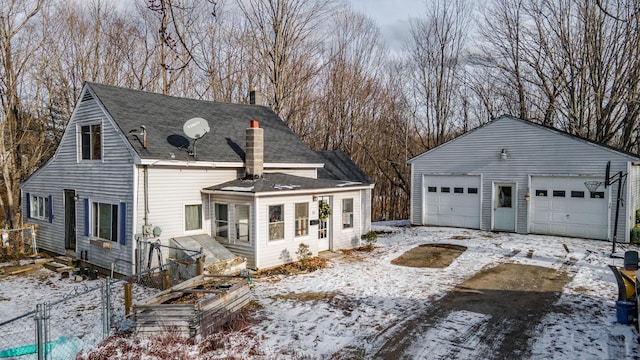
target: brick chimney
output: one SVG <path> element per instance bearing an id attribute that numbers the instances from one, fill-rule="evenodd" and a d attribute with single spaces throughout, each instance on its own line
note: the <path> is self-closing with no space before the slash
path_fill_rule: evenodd
<path id="1" fill-rule="evenodd" d="M 263 174 L 264 145 L 263 138 L 263 129 L 259 128 L 259 124 L 257 120 L 250 120 L 250 127 L 246 129 L 245 165 L 245 177 L 253 179 L 261 178 Z"/>
<path id="2" fill-rule="evenodd" d="M 262 105 L 262 95 L 260 91 L 255 89 L 251 89 L 249 95 L 249 103 L 252 105 Z"/>

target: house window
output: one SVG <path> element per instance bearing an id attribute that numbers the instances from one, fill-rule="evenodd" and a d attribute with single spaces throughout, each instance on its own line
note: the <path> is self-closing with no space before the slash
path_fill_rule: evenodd
<path id="1" fill-rule="evenodd" d="M 116 242 L 119 240 L 117 238 L 118 234 L 117 230 L 118 228 L 118 205 L 107 204 L 103 203 L 93 202 L 93 235 L 101 239 Z"/>
<path id="2" fill-rule="evenodd" d="M 191 205 L 185 205 L 185 230 L 187 231 L 194 230 L 198 230 L 202 229 L 202 204 L 193 204 Z"/>
<path id="3" fill-rule="evenodd" d="M 31 195 L 30 206 L 31 207 L 30 212 L 32 218 L 43 219 L 47 219 L 49 212 L 49 201 L 47 197 L 38 196 L 36 195 Z"/>
<path id="4" fill-rule="evenodd" d="M 215 237 L 220 238 L 228 239 L 228 226 L 229 226 L 228 222 L 229 218 L 228 213 L 228 204 L 214 203 L 215 219 Z"/>
<path id="5" fill-rule="evenodd" d="M 268 207 L 269 219 L 269 240 L 275 240 L 284 239 L 284 205 L 276 205 Z"/>
<path id="6" fill-rule="evenodd" d="M 537 197 L 547 197 L 547 190 L 536 190 L 535 193 Z"/>
<path id="7" fill-rule="evenodd" d="M 240 241 L 244 241 L 249 242 L 250 240 L 249 229 L 250 231 L 249 223 L 250 225 L 250 209 L 249 205 L 235 205 L 235 209 L 236 223 L 235 221 L 236 229 L 236 239 Z"/>
<path id="8" fill-rule="evenodd" d="M 571 191 L 571 197 L 574 198 L 584 198 L 585 196 L 585 192 L 583 191 Z"/>
<path id="9" fill-rule="evenodd" d="M 472 188 L 468 188 L 467 191 L 468 194 L 477 194 L 478 192 L 478 188 L 474 188 L 476 187 Z"/>
<path id="10" fill-rule="evenodd" d="M 84 160 L 97 160 L 101 159 L 101 124 L 94 124 L 92 125 L 86 125 L 81 127 L 81 158 Z"/>
<path id="11" fill-rule="evenodd" d="M 304 236 L 308 235 L 309 227 L 309 203 L 295 203 L 295 235 L 296 237 L 300 236 Z"/>
<path id="12" fill-rule="evenodd" d="M 343 199 L 342 202 L 342 210 L 343 228 L 352 228 L 353 226 L 353 199 Z"/>
<path id="13" fill-rule="evenodd" d="M 554 190 L 553 193 L 553 197 L 565 197 L 566 192 L 563 190 Z"/>
<path id="14" fill-rule="evenodd" d="M 428 192 L 433 193 L 437 192 L 437 187 L 433 186 L 429 186 L 428 188 Z"/>
<path id="15" fill-rule="evenodd" d="M 464 193 L 464 188 L 460 187 L 454 187 L 454 193 L 456 193 L 460 194 Z"/>

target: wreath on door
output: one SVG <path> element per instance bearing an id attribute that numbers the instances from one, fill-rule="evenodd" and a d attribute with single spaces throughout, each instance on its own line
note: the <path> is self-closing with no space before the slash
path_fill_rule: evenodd
<path id="1" fill-rule="evenodd" d="M 322 200 L 321 200 L 319 204 L 319 218 L 324 220 L 325 219 L 330 215 L 331 215 L 331 210 L 329 205 L 326 201 Z"/>

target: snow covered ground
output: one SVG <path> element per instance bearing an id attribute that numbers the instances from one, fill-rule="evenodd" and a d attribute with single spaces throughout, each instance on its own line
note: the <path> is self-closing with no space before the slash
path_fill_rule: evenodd
<path id="1" fill-rule="evenodd" d="M 254 279 L 253 296 L 260 305 L 257 315 L 262 320 L 250 328 L 229 334 L 226 338 L 226 348 L 204 352 L 196 345 L 181 348 L 192 358 L 285 359 L 370 358 L 403 322 L 425 309 L 460 283 L 482 269 L 504 262 L 541 266 L 568 271 L 572 278 L 556 305 L 571 310 L 559 313 L 551 312 L 539 325 L 531 344 L 531 359 L 578 359 L 639 358 L 640 351 L 634 326 L 617 324 L 615 304 L 618 288 L 608 265 L 622 266 L 622 260 L 609 258 L 612 244 L 600 241 L 505 233 L 491 233 L 467 229 L 426 227 L 408 227 L 406 222 L 374 223 L 374 230 L 386 233 L 378 236 L 377 247 L 372 253 L 358 253 L 331 259 L 326 269 L 307 274 Z M 39 280 L 48 270 L 41 270 L 38 276 L 17 276 L 0 278 L 0 323 L 13 316 L 33 309 L 38 301 L 64 296 L 80 285 L 68 279 L 52 281 Z M 483 314 L 462 311 L 449 315 L 448 326 L 436 326 L 419 336 L 425 337 L 420 346 L 413 346 L 403 355 L 407 358 L 443 359 L 442 340 L 486 320 Z M 467 250 L 449 266 L 443 269 L 401 267 L 391 264 L 392 260 L 416 246 L 430 243 L 446 243 L 466 246 Z M 93 333 L 100 330 L 100 315 L 79 315 L 75 317 L 82 319 L 75 326 L 78 330 Z M 458 358 L 474 358 L 474 348 L 458 352 Z M 82 286 L 95 286 L 98 282 L 85 281 Z M 620 255 L 627 246 L 618 245 Z M 76 307 L 67 311 L 78 315 Z M 0 351 L 5 344 L 0 340 Z M 129 358 L 125 353 L 118 358 Z"/>

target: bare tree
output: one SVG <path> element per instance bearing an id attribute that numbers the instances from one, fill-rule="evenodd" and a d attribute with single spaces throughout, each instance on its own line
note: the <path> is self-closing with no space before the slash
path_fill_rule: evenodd
<path id="1" fill-rule="evenodd" d="M 411 25 L 412 41 L 409 50 L 409 65 L 411 69 L 413 84 L 413 93 L 417 102 L 417 122 L 422 128 L 420 132 L 424 148 L 430 148 L 446 141 L 453 129 L 452 125 L 456 110 L 452 107 L 454 103 L 454 97 L 460 84 L 457 74 L 462 67 L 460 63 L 467 38 L 467 23 L 469 19 L 469 9 L 467 4 L 461 0 L 454 1 L 437 1 L 429 7 L 425 18 L 414 20 Z"/>
<path id="2" fill-rule="evenodd" d="M 21 179 L 34 167 L 33 158 L 38 156 L 28 146 L 33 137 L 31 131 L 35 120 L 20 99 L 29 89 L 26 74 L 31 56 L 42 44 L 42 40 L 34 30 L 34 24 L 43 6 L 44 0 L 33 1 L 15 0 L 0 3 L 0 103 L 2 110 L 0 121 L 0 162 L 2 191 L 0 191 L 0 204 L 4 218 L 10 229 L 20 223 L 19 198 L 19 187 Z"/>
<path id="3" fill-rule="evenodd" d="M 249 40 L 254 63 L 266 80 L 266 101 L 291 127 L 296 128 L 296 123 L 304 121 L 297 114 L 299 104 L 295 102 L 296 97 L 309 92 L 309 85 L 323 65 L 322 57 L 324 24 L 337 9 L 336 3 L 332 0 L 248 0 L 238 1 L 238 5 L 245 17 L 251 31 Z M 249 84 L 253 87 L 259 87 L 263 84 Z"/>

